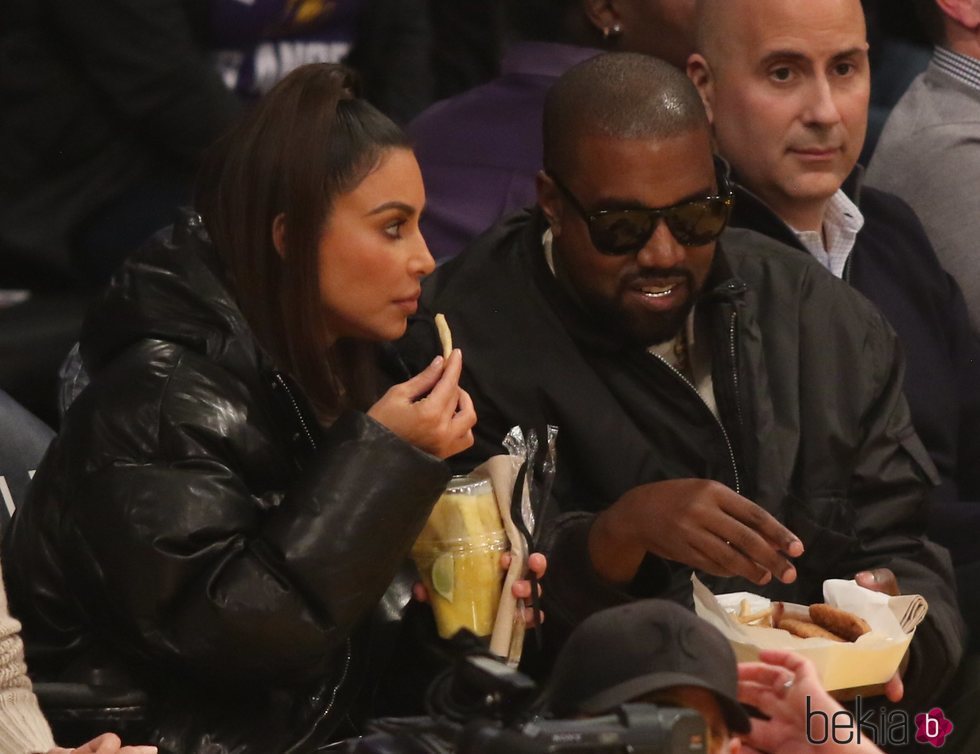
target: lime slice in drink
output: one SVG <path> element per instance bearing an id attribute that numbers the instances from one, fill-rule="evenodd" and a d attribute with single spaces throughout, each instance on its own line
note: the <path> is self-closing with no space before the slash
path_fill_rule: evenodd
<path id="1" fill-rule="evenodd" d="M 433 589 L 442 597 L 448 601 L 452 602 L 453 598 L 454 584 L 454 559 L 452 553 L 443 553 L 434 561 L 431 572 Z"/>

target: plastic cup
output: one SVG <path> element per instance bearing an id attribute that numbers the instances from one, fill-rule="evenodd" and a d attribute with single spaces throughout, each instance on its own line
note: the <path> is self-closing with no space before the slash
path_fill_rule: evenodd
<path id="1" fill-rule="evenodd" d="M 453 477 L 444 493 L 436 503 L 424 528 L 412 549 L 412 557 L 428 592 L 439 635 L 448 639 L 464 628 L 482 638 L 492 633 L 505 571 L 500 568 L 500 553 L 509 547 L 489 479 L 467 476 Z"/>

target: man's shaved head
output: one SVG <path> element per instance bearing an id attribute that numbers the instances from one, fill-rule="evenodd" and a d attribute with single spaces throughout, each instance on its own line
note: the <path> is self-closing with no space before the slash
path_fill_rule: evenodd
<path id="1" fill-rule="evenodd" d="M 682 244 L 665 222 L 648 212 L 717 197 L 718 189 L 708 119 L 696 89 L 683 73 L 664 61 L 637 53 L 611 53 L 595 57 L 569 70 L 553 87 L 546 102 L 544 120 L 545 171 L 537 175 L 538 203 L 551 231 L 555 275 L 600 326 L 633 344 L 646 347 L 677 336 L 706 281 L 715 252 L 715 240 L 692 246 Z M 612 223 L 613 232 L 630 237 L 640 245 L 613 254 L 593 237 L 593 219 L 601 214 Z"/>
<path id="2" fill-rule="evenodd" d="M 549 92 L 544 110 L 544 161 L 546 169 L 561 172 L 574 155 L 577 141 L 583 137 L 598 135 L 624 139 L 665 139 L 695 130 L 709 128 L 703 104 L 696 89 L 684 73 L 664 61 L 637 53 L 608 53 L 589 59 L 566 72 Z"/>
<path id="3" fill-rule="evenodd" d="M 744 3 L 734 0 L 697 0 L 695 8 L 696 51 L 707 59 L 713 67 L 718 68 L 724 66 L 726 59 L 734 53 L 732 34 L 738 31 L 740 14 L 754 12 L 750 2 Z"/>
<path id="4" fill-rule="evenodd" d="M 860 0 L 699 0 L 697 8 L 699 26 L 697 53 L 689 58 L 687 70 L 708 106 L 718 150 L 731 164 L 740 183 L 757 195 L 790 226 L 797 230 L 820 230 L 827 204 L 854 168 L 865 138 L 870 90 L 870 73 L 865 18 Z"/>

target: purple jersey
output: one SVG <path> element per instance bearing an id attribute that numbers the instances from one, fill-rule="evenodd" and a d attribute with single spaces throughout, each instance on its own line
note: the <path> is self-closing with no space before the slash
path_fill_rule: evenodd
<path id="1" fill-rule="evenodd" d="M 304 64 L 316 62 L 342 62 L 353 45 L 358 17 L 364 6 L 364 0 L 211 0 L 211 35 L 216 65 L 226 85 L 242 96 L 253 97 L 263 94 L 293 69 Z"/>

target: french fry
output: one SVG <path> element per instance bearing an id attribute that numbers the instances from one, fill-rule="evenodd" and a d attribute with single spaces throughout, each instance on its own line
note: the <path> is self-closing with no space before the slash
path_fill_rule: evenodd
<path id="1" fill-rule="evenodd" d="M 435 315 L 434 319 L 441 345 L 444 359 L 448 360 L 453 350 L 453 345 L 451 332 L 446 319 L 442 312 Z"/>
<path id="2" fill-rule="evenodd" d="M 737 619 L 740 623 L 748 625 L 765 625 L 771 627 L 772 623 L 773 608 L 771 606 L 763 610 L 738 616 Z"/>

